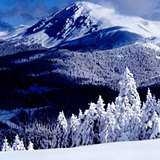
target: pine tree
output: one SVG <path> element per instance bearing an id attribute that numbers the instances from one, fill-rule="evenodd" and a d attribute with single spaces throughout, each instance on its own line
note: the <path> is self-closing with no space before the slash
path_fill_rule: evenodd
<path id="1" fill-rule="evenodd" d="M 12 150 L 8 143 L 7 137 L 6 139 L 5 137 L 2 147 L 2 151 L 11 151 Z"/>
<path id="2" fill-rule="evenodd" d="M 79 117 L 78 115 L 79 127 L 78 125 L 77 130 L 74 137 L 75 137 L 72 143 L 72 147 L 74 147 L 82 145 L 82 124 L 86 116 L 87 115 L 83 114 L 81 110 L 79 108 Z"/>
<path id="3" fill-rule="evenodd" d="M 78 119 L 80 120 L 83 115 L 81 108 L 80 110 L 79 108 L 79 112 Z"/>
<path id="4" fill-rule="evenodd" d="M 64 111 L 60 112 L 58 117 L 56 126 L 55 130 L 56 142 L 55 148 L 62 148 L 66 146 L 67 144 L 66 145 L 67 140 L 66 137 L 67 139 L 67 134 L 68 124 L 63 112 Z"/>
<path id="5" fill-rule="evenodd" d="M 151 120 L 153 116 L 153 115 L 156 111 L 157 114 L 157 106 L 158 108 L 157 102 L 154 96 L 153 97 L 149 88 L 147 94 L 146 98 L 146 102 L 143 104 L 142 111 L 142 125 L 143 123 L 142 130 L 142 139 L 149 139 L 151 135 L 151 131 L 152 133 L 151 128 L 153 128 L 149 125 L 152 123 L 152 120 Z"/>
<path id="6" fill-rule="evenodd" d="M 154 112 L 156 111 L 157 112 L 156 108 L 157 110 L 157 102 L 155 96 L 152 96 L 150 89 L 148 89 L 148 93 L 147 93 L 145 105 L 146 105 L 145 110 L 146 113 L 148 117 L 147 117 L 149 121 L 153 115 Z"/>
<path id="7" fill-rule="evenodd" d="M 80 145 L 96 144 L 101 143 L 106 143 L 107 141 L 107 126 L 106 121 L 107 123 L 106 117 L 106 113 L 104 107 L 105 105 L 103 100 L 100 95 L 96 105 L 95 103 L 90 103 L 90 105 L 89 109 L 85 111 L 84 115 L 82 116 L 81 121 L 79 137 L 79 142 L 81 142 Z"/>
<path id="8" fill-rule="evenodd" d="M 68 128 L 68 139 L 67 137 L 68 141 L 68 144 L 67 142 L 68 146 L 65 147 L 72 147 L 70 146 L 75 147 L 76 145 L 76 141 L 77 141 L 76 137 L 77 135 L 77 131 L 79 127 L 80 123 L 80 121 L 78 117 L 75 115 L 73 113 L 70 119 L 70 124 Z"/>
<path id="9" fill-rule="evenodd" d="M 113 102 L 112 104 L 108 104 L 107 111 L 106 110 L 107 124 L 107 134 L 108 132 L 107 137 L 107 141 L 110 142 L 115 142 L 116 141 L 115 128 L 116 124 L 115 115 L 115 105 Z"/>
<path id="10" fill-rule="evenodd" d="M 34 145 L 30 140 L 27 150 L 34 150 Z"/>
<path id="11" fill-rule="evenodd" d="M 154 113 L 151 120 L 151 127 L 150 125 L 151 129 L 151 132 L 150 139 L 153 139 L 160 138 L 160 119 L 155 111 Z"/>
<path id="12" fill-rule="evenodd" d="M 96 125 L 95 128 L 97 132 L 96 135 L 97 133 L 96 142 L 99 143 L 105 143 L 109 140 L 107 140 L 108 134 L 107 129 L 107 125 L 106 112 L 104 107 L 105 105 L 103 100 L 101 96 L 99 96 L 96 106 L 96 110 L 98 114 L 98 118 L 94 121 L 96 121 Z"/>
<path id="13" fill-rule="evenodd" d="M 24 151 L 25 149 L 23 142 L 23 141 L 20 140 L 18 135 L 16 135 L 13 145 L 12 149 L 15 151 Z"/>
<path id="14" fill-rule="evenodd" d="M 116 115 L 115 115 L 117 126 L 116 124 L 115 130 L 117 141 L 135 140 L 139 140 L 140 138 L 141 118 L 141 103 L 139 95 L 137 91 L 136 83 L 134 79 L 133 75 L 129 70 L 127 67 L 126 69 L 123 75 L 122 74 L 122 79 L 120 82 L 120 91 L 119 95 L 116 99 L 115 103 L 116 107 Z"/>
<path id="15" fill-rule="evenodd" d="M 95 126 L 95 119 L 99 118 L 98 117 L 98 114 L 96 110 L 96 104 L 94 103 L 90 103 L 90 107 L 88 111 L 87 109 L 84 114 L 83 124 L 82 122 L 80 129 L 80 133 L 82 137 L 81 141 L 82 140 L 81 146 L 82 145 L 88 145 L 97 143 L 94 141 L 96 141 L 95 136 L 96 138 L 95 131 L 96 128 L 94 128 Z"/>

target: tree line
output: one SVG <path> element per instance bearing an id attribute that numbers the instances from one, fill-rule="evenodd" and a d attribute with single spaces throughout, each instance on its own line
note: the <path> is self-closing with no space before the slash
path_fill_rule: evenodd
<path id="1" fill-rule="evenodd" d="M 104 101 L 100 95 L 96 104 L 92 102 L 89 105 L 89 109 L 84 110 L 84 114 L 80 109 L 78 116 L 73 114 L 69 119 L 66 119 L 64 112 L 60 112 L 56 122 L 53 126 L 49 126 L 43 130 L 42 125 L 38 125 L 30 127 L 29 126 L 25 128 L 25 133 L 33 143 L 33 148 L 37 149 L 40 144 L 41 148 L 66 148 L 87 145 L 105 143 L 111 142 L 126 141 L 133 141 L 160 138 L 160 100 L 156 100 L 155 96 L 152 95 L 150 89 L 149 89 L 146 97 L 146 101 L 142 103 L 138 92 L 135 80 L 132 74 L 127 67 L 123 74 L 119 83 L 120 87 L 120 91 L 118 96 L 115 101 L 105 107 Z M 38 139 L 40 135 L 29 134 L 31 133 L 26 131 L 35 130 L 33 129 L 40 130 L 41 136 L 46 138 L 42 138 Z M 5 146 L 7 140 L 5 138 L 3 146 Z M 4 147 L 1 149 L 4 151 Z M 38 140 L 39 144 L 37 144 Z"/>

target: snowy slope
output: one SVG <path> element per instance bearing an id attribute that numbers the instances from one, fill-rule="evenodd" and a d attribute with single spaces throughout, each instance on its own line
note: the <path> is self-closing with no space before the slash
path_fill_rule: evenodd
<path id="1" fill-rule="evenodd" d="M 160 149 L 160 140 L 149 140 L 151 141 L 131 142 L 125 142 L 117 143 L 105 144 L 89 146 L 75 148 L 69 149 L 61 149 L 32 151 L 8 152 L 0 152 L 0 159 L 3 160 L 50 160 L 54 159 L 59 160 L 98 160 L 96 159 L 103 160 L 107 160 L 105 159 L 112 160 L 158 160 L 160 156 L 159 147 Z"/>
<path id="2" fill-rule="evenodd" d="M 0 32 L 0 39 L 3 40 L 10 39 L 10 38 L 14 39 L 18 37 L 19 39 L 29 27 L 28 25 L 19 25 L 21 26 L 17 26 L 11 31 L 4 31 Z"/>
<path id="3" fill-rule="evenodd" d="M 160 26 L 160 22 L 157 22 L 145 20 L 139 17 L 131 17 L 118 14 L 114 9 L 110 8 L 105 8 L 101 6 L 88 2 L 77 2 L 55 14 L 53 14 L 43 19 L 33 26 L 28 28 L 24 36 L 28 38 L 28 44 L 33 43 L 41 43 L 45 47 L 54 47 L 68 41 L 72 41 L 78 39 L 95 32 L 114 27 L 119 27 L 118 31 L 125 32 L 133 33 L 142 37 L 146 38 L 151 37 L 156 37 L 154 36 L 160 37 L 160 33 L 159 30 Z M 116 33 L 115 32 L 110 33 Z"/>

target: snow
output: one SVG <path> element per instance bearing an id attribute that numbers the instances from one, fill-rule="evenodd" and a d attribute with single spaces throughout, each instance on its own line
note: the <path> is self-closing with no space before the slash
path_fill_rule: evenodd
<path id="1" fill-rule="evenodd" d="M 33 160 L 31 159 L 38 160 L 49 160 L 53 159 L 60 160 L 98 160 L 96 159 L 103 160 L 107 160 L 105 159 L 114 160 L 155 160 L 159 159 L 160 155 L 159 149 L 160 147 L 160 141 L 158 138 L 157 140 L 153 140 L 134 142 L 126 142 L 112 143 L 96 145 L 80 147 L 67 149 L 52 149 L 48 150 L 28 151 L 22 151 L 4 152 L 0 152 L 0 160 Z"/>
<path id="2" fill-rule="evenodd" d="M 147 48 L 153 49 L 154 50 L 158 52 L 160 52 L 160 47 L 159 46 L 155 44 L 150 42 L 145 43 L 141 42 L 143 43 L 139 42 L 136 44 L 139 44 Z M 158 59 L 159 59 L 158 55 L 157 58 Z"/>
<path id="3" fill-rule="evenodd" d="M 41 30 L 28 36 L 31 43 L 41 43 L 44 47 L 51 48 L 49 47 L 54 47 L 61 43 L 61 42 L 74 40 L 85 36 L 90 30 L 94 31 L 95 30 L 95 26 L 97 26 L 96 30 L 100 30 L 112 27 L 119 26 L 123 27 L 123 30 L 121 27 L 121 30 L 132 32 L 137 34 L 145 38 L 156 36 L 154 37 L 160 37 L 160 33 L 159 30 L 160 26 L 160 22 L 145 20 L 139 17 L 125 16 L 118 13 L 112 8 L 107 8 L 88 2 L 78 2 L 60 11 L 55 14 L 43 19 L 38 27 L 33 28 L 33 31 Z M 50 22 L 56 15 L 60 15 L 57 17 L 63 17 L 66 11 L 68 15 L 68 13 L 73 12 L 71 16 L 66 18 L 64 26 L 62 30 L 57 32 L 57 36 L 62 35 L 62 39 L 57 39 L 57 37 L 50 37 L 45 33 L 48 28 L 54 24 Z M 74 26 L 80 17 L 86 17 L 85 21 L 81 20 L 80 20 L 76 27 Z M 71 10 L 74 5 L 76 9 Z M 61 19 L 56 19 L 55 22 L 60 20 Z M 78 25 L 82 22 L 81 26 Z M 32 42 L 31 39 L 35 39 Z M 56 24 L 55 26 L 55 31 L 56 29 Z"/>
<path id="4" fill-rule="evenodd" d="M 88 2 L 76 2 L 68 7 L 61 10 L 55 14 L 53 14 L 39 21 L 38 25 L 33 26 L 33 33 L 27 33 L 29 26 L 21 25 L 14 28 L 14 31 L 8 32 L 0 32 L 0 39 L 4 40 L 9 39 L 18 40 L 22 40 L 24 45 L 40 44 L 44 47 L 49 48 L 58 46 L 77 39 L 84 37 L 92 32 L 94 32 L 113 27 L 120 27 L 115 32 L 121 31 L 125 31 L 137 34 L 144 38 L 156 37 L 156 41 L 150 41 L 144 45 L 148 47 L 159 51 L 160 39 L 160 34 L 159 30 L 160 26 L 160 22 L 156 21 L 150 21 L 139 17 L 127 16 L 117 13 L 115 9 L 108 6 L 108 8 L 92 3 Z M 55 33 L 55 36 L 51 36 L 47 33 L 49 29 L 51 33 L 50 27 Z M 15 46 L 20 44 L 17 42 Z M 60 29 L 57 29 L 57 24 Z M 71 15 L 67 17 L 65 15 Z M 58 18 L 56 17 L 58 14 Z M 62 22 L 63 20 L 64 18 L 64 22 Z M 23 42 L 23 38 L 25 39 Z"/>
<path id="5" fill-rule="evenodd" d="M 117 31 L 125 31 L 137 34 L 145 38 L 160 37 L 160 33 L 159 30 L 160 26 L 160 22 L 156 21 L 150 21 L 139 17 L 127 16 L 117 13 L 115 9 L 110 7 L 106 8 L 96 4 L 88 2 L 77 2 L 70 5 L 70 6 L 59 11 L 55 14 L 52 14 L 38 22 L 37 25 L 31 27 L 33 32 L 27 33 L 29 26 L 25 26 L 23 25 L 16 27 L 14 31 L 10 32 L 0 32 L 0 39 L 9 39 L 13 38 L 13 40 L 25 38 L 24 44 L 27 45 L 36 44 L 40 44 L 44 47 L 48 48 L 55 47 L 70 41 L 79 39 L 88 35 L 92 32 L 98 31 L 109 28 L 114 27 L 121 27 Z M 156 43 L 154 46 L 151 44 L 145 44 L 158 50 Z M 55 33 L 54 37 L 52 33 L 51 37 L 48 32 L 52 32 L 52 29 Z M 16 45 L 19 45 L 18 41 Z M 65 15 L 70 15 L 68 17 Z M 57 25 L 59 29 L 57 29 Z"/>
<path id="6" fill-rule="evenodd" d="M 30 27 L 31 26 L 25 25 L 18 25 L 20 26 L 16 26 L 12 31 L 0 31 L 0 39 L 5 40 L 12 38 L 21 38 L 24 33 L 26 30 L 26 29 Z"/>
<path id="7" fill-rule="evenodd" d="M 38 54 L 31 56 L 30 56 L 26 58 L 22 58 L 14 61 L 15 64 L 23 63 L 30 62 L 36 59 L 36 60 L 41 58 L 45 56 L 45 54 L 43 53 L 38 53 Z M 0 69 L 1 69 L 1 68 L 0 67 Z"/>

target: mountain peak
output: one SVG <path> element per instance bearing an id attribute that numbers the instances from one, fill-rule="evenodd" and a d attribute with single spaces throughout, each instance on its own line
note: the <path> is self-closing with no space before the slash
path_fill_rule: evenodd
<path id="1" fill-rule="evenodd" d="M 73 32 L 73 27 L 79 28 L 83 26 L 84 28 L 84 26 L 88 28 L 93 27 L 93 30 L 95 30 L 95 26 L 98 26 L 104 22 L 100 22 L 102 18 L 103 19 L 107 19 L 107 17 L 110 17 L 111 13 L 113 16 L 114 10 L 112 9 L 107 9 L 103 7 L 96 4 L 89 2 L 83 1 L 81 2 L 76 2 L 69 6 L 64 9 L 61 10 L 55 14 L 51 14 L 51 15 L 43 19 L 37 23 L 37 24 L 30 28 L 29 29 L 26 33 L 27 34 L 31 34 L 44 30 L 46 31 L 47 29 L 52 28 L 53 30 L 53 24 L 54 26 L 54 31 L 52 30 L 53 33 L 55 31 L 55 26 L 60 25 L 58 26 L 62 29 L 66 29 L 66 27 L 71 26 L 71 28 L 69 27 Z M 58 35 L 48 35 L 54 37 Z M 60 32 L 58 28 L 56 28 L 56 30 L 58 30 Z M 87 33 L 89 31 L 88 29 Z"/>
<path id="2" fill-rule="evenodd" d="M 99 7 L 103 7 L 97 4 L 86 1 L 78 1 L 76 2 L 75 2 L 72 4 L 80 7 L 92 8 Z"/>
<path id="3" fill-rule="evenodd" d="M 119 28 L 114 32 L 121 31 L 125 31 L 139 35 L 146 38 L 154 36 L 160 36 L 159 30 L 160 22 L 153 22 L 145 20 L 139 17 L 131 17 L 118 14 L 113 8 L 106 8 L 96 4 L 89 2 L 83 1 L 81 2 L 76 2 L 69 6 L 61 10 L 55 14 L 53 14 L 43 19 L 33 26 L 27 29 L 24 35 L 30 38 L 29 40 L 33 41 L 36 43 L 40 43 L 47 48 L 60 46 L 65 42 L 75 40 L 81 38 L 98 31 L 111 28 Z M 101 33 L 98 32 L 98 37 L 102 37 Z M 108 31 L 107 29 L 107 33 L 109 33 Z M 104 35 L 104 30 L 103 33 Z"/>

